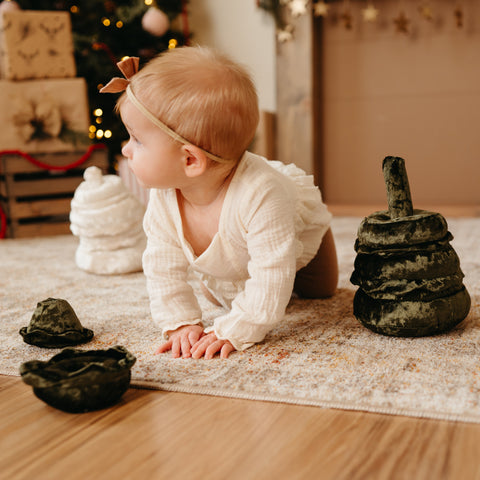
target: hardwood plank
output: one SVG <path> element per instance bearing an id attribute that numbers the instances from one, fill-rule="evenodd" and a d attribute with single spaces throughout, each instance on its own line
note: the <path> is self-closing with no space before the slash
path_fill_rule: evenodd
<path id="1" fill-rule="evenodd" d="M 71 207 L 71 198 L 51 198 L 44 200 L 35 200 L 24 202 L 17 202 L 14 200 L 10 200 L 10 218 L 26 218 L 44 216 L 63 214 L 69 214 Z"/>
<path id="2" fill-rule="evenodd" d="M 480 478 L 480 468 L 477 458 L 477 446 L 480 439 L 480 425 L 403 417 L 215 397 L 132 389 L 125 394 L 120 404 L 109 409 L 83 414 L 68 414 L 49 407 L 35 397 L 30 389 L 18 377 L 0 377 L 0 422 L 2 429 L 0 440 L 0 472 L 7 479 L 128 479 L 148 478 L 233 479 L 362 479 L 437 479 Z"/>
<path id="3" fill-rule="evenodd" d="M 80 176 L 76 177 L 53 177 L 45 179 L 31 180 L 23 180 L 11 182 L 9 186 L 9 195 L 13 197 L 47 195 L 62 193 L 73 193 L 78 186 L 84 179 Z"/>
<path id="4" fill-rule="evenodd" d="M 18 222 L 12 222 L 11 229 L 13 232 L 12 237 L 17 238 L 25 238 L 39 236 L 62 235 L 71 233 L 70 228 L 70 222 L 68 221 L 52 222 L 41 222 L 22 225 L 18 224 Z"/>

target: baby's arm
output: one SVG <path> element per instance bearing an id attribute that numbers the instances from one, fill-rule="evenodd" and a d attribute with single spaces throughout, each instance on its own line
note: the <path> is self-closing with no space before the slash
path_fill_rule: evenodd
<path id="1" fill-rule="evenodd" d="M 167 341 L 163 343 L 157 351 L 166 351 L 172 349 L 173 357 L 180 353 L 188 355 L 190 350 L 186 348 L 186 342 L 190 341 L 192 346 L 199 339 L 203 332 L 201 321 L 202 313 L 192 287 L 188 282 L 188 273 L 189 263 L 180 244 L 174 220 L 169 214 L 168 203 L 163 197 L 162 192 L 152 191 L 144 222 L 144 226 L 147 237 L 147 247 L 143 256 L 143 269 L 146 276 L 152 319 L 161 330 Z M 185 333 L 181 327 L 190 327 L 189 333 Z M 196 332 L 189 340 L 189 336 L 192 331 Z"/>

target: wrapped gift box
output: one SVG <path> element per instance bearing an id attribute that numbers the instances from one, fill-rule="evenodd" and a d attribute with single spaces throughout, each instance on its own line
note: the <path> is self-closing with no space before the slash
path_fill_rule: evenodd
<path id="1" fill-rule="evenodd" d="M 90 166 L 96 166 L 102 169 L 103 173 L 107 173 L 108 165 L 108 150 L 99 146 L 90 146 L 80 150 L 63 153 L 35 154 L 34 159 L 43 164 L 57 168 L 65 167 L 73 164 L 81 158 L 85 158 L 84 162 L 76 167 L 65 170 L 50 170 L 36 165 L 19 154 L 13 153 L 0 155 L 0 210 L 4 212 L 6 219 L 6 235 L 13 238 L 66 234 L 71 233 L 69 217 L 73 195 L 77 187 L 83 180 L 83 172 Z"/>
<path id="2" fill-rule="evenodd" d="M 67 78 L 76 76 L 76 70 L 73 52 L 73 43 L 70 16 L 69 12 L 53 11 L 44 11 L 14 10 L 4 12 L 0 17 L 0 77 L 11 80 L 16 80 L 52 78 Z"/>
<path id="3" fill-rule="evenodd" d="M 89 114 L 86 83 L 83 78 L 73 78 L 71 79 L 58 79 L 36 80 L 17 82 L 5 80 L 0 80 L 0 121 L 2 126 L 0 130 L 0 150 L 21 150 L 27 152 L 38 152 L 45 153 L 77 150 L 88 143 Z"/>

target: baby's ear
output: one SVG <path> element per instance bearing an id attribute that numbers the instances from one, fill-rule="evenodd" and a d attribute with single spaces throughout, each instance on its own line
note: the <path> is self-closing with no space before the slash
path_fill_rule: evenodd
<path id="1" fill-rule="evenodd" d="M 184 165 L 185 172 L 188 177 L 194 177 L 202 175 L 208 167 L 208 159 L 203 150 L 196 146 L 190 144 L 186 144 L 182 146 L 182 150 L 185 156 Z"/>

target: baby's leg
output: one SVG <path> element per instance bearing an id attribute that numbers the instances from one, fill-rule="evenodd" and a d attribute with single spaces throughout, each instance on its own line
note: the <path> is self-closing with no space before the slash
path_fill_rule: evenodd
<path id="1" fill-rule="evenodd" d="M 308 264 L 297 272 L 294 287 L 294 292 L 302 298 L 324 298 L 332 296 L 336 291 L 338 280 L 338 266 L 336 250 L 333 235 L 330 228 L 323 237 L 322 242 L 316 255 Z"/>

